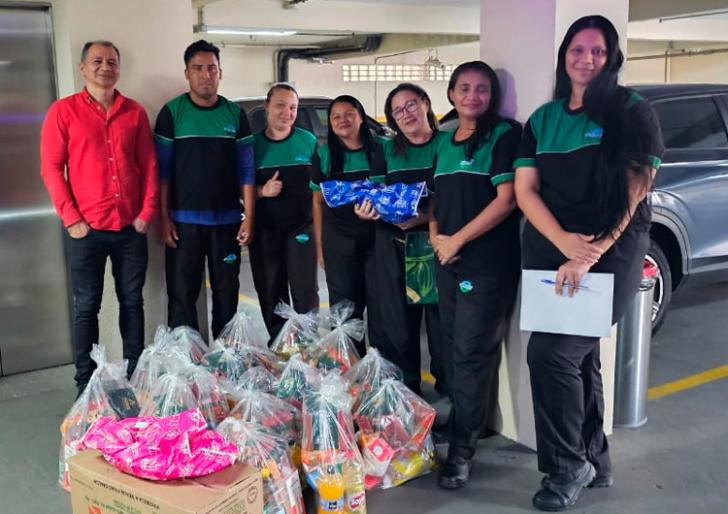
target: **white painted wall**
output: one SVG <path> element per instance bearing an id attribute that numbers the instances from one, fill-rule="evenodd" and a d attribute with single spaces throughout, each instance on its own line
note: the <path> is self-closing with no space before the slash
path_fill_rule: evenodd
<path id="1" fill-rule="evenodd" d="M 291 60 L 290 76 L 301 95 L 321 95 L 333 97 L 342 94 L 351 94 L 361 101 L 369 115 L 384 117 L 383 106 L 388 92 L 396 86 L 399 82 L 383 81 L 376 83 L 376 105 L 375 101 L 375 82 L 343 82 L 342 77 L 342 64 L 374 64 L 375 57 L 367 56 L 336 61 L 332 64 L 321 65 L 298 60 Z M 479 59 L 479 43 L 469 43 L 436 48 L 439 58 L 443 63 L 456 65 L 462 62 Z M 416 83 L 427 91 L 432 101 L 435 113 L 439 115 L 447 113 L 451 108 L 446 95 L 447 81 L 424 81 Z M 403 55 L 377 58 L 378 64 L 423 64 L 428 55 L 427 49 Z"/>
<path id="2" fill-rule="evenodd" d="M 673 83 L 728 83 L 728 53 L 671 58 L 668 67 L 668 82 Z M 665 82 L 665 59 L 655 59 L 653 60 L 627 61 L 627 73 L 627 80 L 629 84 L 660 83 Z"/>
<path id="3" fill-rule="evenodd" d="M 221 48 L 220 60 L 223 73 L 219 93 L 228 98 L 234 98 L 244 96 L 257 96 L 264 95 L 269 88 L 275 75 L 274 49 L 267 47 L 260 48 L 228 46 Z"/>

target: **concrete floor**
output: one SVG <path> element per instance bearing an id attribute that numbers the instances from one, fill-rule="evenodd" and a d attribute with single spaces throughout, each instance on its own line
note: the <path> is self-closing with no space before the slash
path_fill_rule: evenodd
<path id="1" fill-rule="evenodd" d="M 728 512 L 728 473 L 725 466 L 728 453 L 728 414 L 724 406 L 728 382 L 718 380 L 650 402 L 648 423 L 640 429 L 617 429 L 610 439 L 616 483 L 611 489 L 585 491 L 574 512 L 605 513 L 678 513 L 683 514 Z M 70 497 L 57 484 L 59 424 L 74 399 L 73 372 L 69 365 L 0 379 L 0 514 L 61 514 L 70 512 Z M 368 513 L 373 514 L 445 513 L 449 514 L 534 512 L 530 501 L 541 477 L 536 468 L 536 455 L 499 435 L 481 441 L 471 483 L 459 492 L 443 491 L 437 487 L 435 473 L 401 487 L 368 493 Z M 650 381 L 652 387 L 728 363 L 725 329 L 728 309 L 728 283 L 685 292 L 677 295 L 666 323 L 653 342 Z M 253 297 L 249 283 L 243 285 L 242 292 Z"/>

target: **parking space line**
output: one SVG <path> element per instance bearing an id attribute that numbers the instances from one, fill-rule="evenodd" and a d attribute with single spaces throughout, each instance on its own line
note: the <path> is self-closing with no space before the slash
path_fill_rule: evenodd
<path id="1" fill-rule="evenodd" d="M 685 377 L 681 379 L 648 389 L 648 399 L 653 400 L 661 398 L 683 391 L 703 385 L 707 383 L 723 379 L 728 377 L 728 365 L 718 367 L 699 373 Z"/>

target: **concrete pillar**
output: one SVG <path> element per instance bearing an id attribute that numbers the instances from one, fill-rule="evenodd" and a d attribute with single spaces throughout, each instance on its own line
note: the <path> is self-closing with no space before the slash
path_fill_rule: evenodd
<path id="1" fill-rule="evenodd" d="M 481 58 L 497 70 L 504 89 L 503 114 L 525 122 L 532 112 L 552 97 L 558 48 L 570 24 L 581 16 L 600 13 L 610 19 L 619 32 L 622 50 L 626 51 L 629 0 L 606 2 L 592 0 L 481 0 Z M 494 419 L 492 428 L 506 436 L 530 448 L 536 448 L 532 402 L 526 355 L 527 342 L 530 334 L 519 330 L 520 294 L 504 345 L 502 362 L 499 372 L 498 411 Z M 615 333 L 613 328 L 612 337 L 601 339 L 602 370 L 604 381 L 605 407 L 605 431 L 611 434 L 614 383 Z"/>
<path id="2" fill-rule="evenodd" d="M 123 94 L 140 102 L 146 109 L 153 127 L 158 112 L 166 101 L 188 89 L 184 74 L 183 51 L 192 41 L 193 10 L 190 3 L 177 0 L 127 0 L 120 2 L 113 0 L 53 0 L 52 12 L 59 97 L 67 96 L 79 90 L 84 85 L 77 68 L 82 46 L 87 40 L 104 39 L 112 40 L 121 52 L 121 76 L 117 87 Z M 149 238 L 149 261 L 146 284 L 144 289 L 146 341 L 150 341 L 158 324 L 166 321 L 166 294 L 164 278 L 164 251 L 153 225 Z M 121 359 L 122 347 L 118 326 L 118 305 L 108 264 L 100 318 L 100 342 L 106 345 L 110 359 Z M 201 308 L 202 326 L 206 325 L 207 310 L 203 303 Z"/>

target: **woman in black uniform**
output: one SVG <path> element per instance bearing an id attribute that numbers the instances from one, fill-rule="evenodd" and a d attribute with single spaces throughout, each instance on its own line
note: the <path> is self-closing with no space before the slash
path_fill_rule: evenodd
<path id="1" fill-rule="evenodd" d="M 273 341 L 286 321 L 273 312 L 277 302 L 292 303 L 296 312 L 306 312 L 318 307 L 319 302 L 317 281 L 316 250 L 312 227 L 311 192 L 308 186 L 312 160 L 316 150 L 316 137 L 312 133 L 293 126 L 297 117 L 298 95 L 294 88 L 286 84 L 276 84 L 268 92 L 265 104 L 267 127 L 253 136 L 257 191 L 256 237 L 250 247 L 251 270 L 265 324 Z"/>
<path id="2" fill-rule="evenodd" d="M 460 124 L 455 132 L 447 135 L 438 147 L 434 178 L 434 199 L 431 203 L 430 235 L 438 260 L 436 268 L 440 315 L 452 403 L 450 444 L 447 459 L 439 478 L 439 486 L 450 489 L 462 487 L 467 482 L 478 437 L 483 427 L 499 363 L 506 316 L 512 306 L 518 280 L 520 257 L 518 234 L 518 218 L 515 210 L 513 161 L 521 136 L 520 124 L 499 117 L 501 94 L 498 79 L 491 67 L 479 60 L 459 65 L 454 71 L 448 86 L 448 97 L 458 114 Z"/>
<path id="3" fill-rule="evenodd" d="M 662 147 L 658 124 L 648 103 L 631 91 L 616 84 L 623 58 L 614 26 L 603 16 L 587 16 L 572 23 L 559 49 L 554 100 L 539 108 L 528 120 L 517 162 L 516 190 L 518 203 L 528 219 L 523 236 L 523 268 L 556 271 L 556 294 L 573 294 L 583 275 L 589 272 L 614 273 L 613 321 L 619 320 L 637 291 L 648 242 L 650 214 L 645 200 L 660 162 Z M 559 511 L 575 503 L 584 486 L 608 487 L 613 481 L 607 441 L 603 431 L 604 408 L 598 338 L 533 332 L 527 351 L 535 415 L 539 470 L 547 474 L 532 501 L 540 510 Z"/>
<path id="4" fill-rule="evenodd" d="M 350 182 L 384 174 L 384 161 L 381 147 L 371 134 L 367 126 L 364 108 L 358 100 L 348 95 L 343 95 L 334 99 L 328 109 L 328 143 L 319 148 L 312 170 L 311 187 L 313 191 L 313 206 L 314 224 L 319 261 L 325 272 L 331 306 L 347 298 L 355 303 L 354 317 L 363 318 L 363 312 L 367 310 L 369 342 L 375 347 L 383 338 L 377 309 L 375 252 L 375 224 L 356 217 L 353 204 L 332 208 L 325 203 L 320 186 L 323 181 L 334 180 Z M 356 346 L 361 356 L 366 352 L 365 341 L 359 341 Z"/>
<path id="5" fill-rule="evenodd" d="M 377 272 L 382 325 L 386 328 L 386 339 L 378 348 L 384 357 L 398 365 L 402 369 L 405 384 L 417 394 L 421 394 L 420 379 L 420 326 L 424 314 L 431 361 L 431 370 L 436 380 L 436 388 L 443 394 L 447 391 L 443 360 L 438 307 L 436 303 L 424 305 L 409 304 L 406 293 L 405 250 L 408 234 L 422 233 L 427 235 L 428 219 L 427 196 L 420 200 L 418 216 L 398 225 L 381 221 L 377 223 L 376 238 L 376 252 Z M 390 92 L 385 102 L 384 110 L 388 126 L 397 133 L 393 138 L 382 143 L 386 165 L 386 176 L 372 177 L 372 180 L 388 184 L 425 182 L 431 190 L 434 161 L 438 143 L 441 138 L 429 96 L 421 87 L 410 83 L 402 83 Z M 361 209 L 355 210 L 364 219 L 378 219 L 378 215 L 366 201 Z"/>

